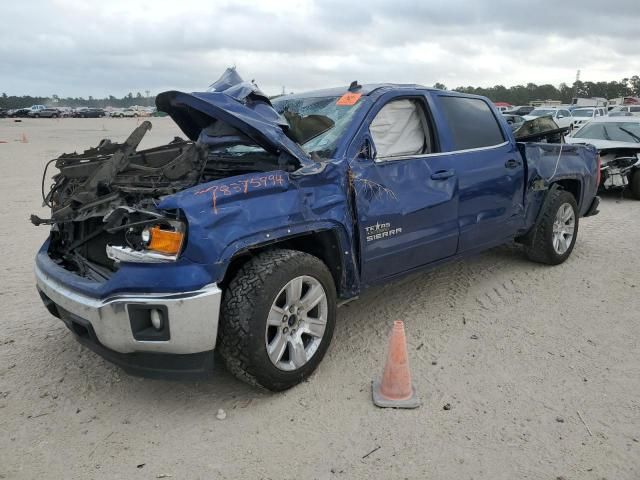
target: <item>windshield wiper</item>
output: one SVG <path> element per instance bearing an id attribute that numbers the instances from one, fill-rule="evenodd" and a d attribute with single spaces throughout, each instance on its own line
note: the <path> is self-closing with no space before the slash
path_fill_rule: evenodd
<path id="1" fill-rule="evenodd" d="M 611 138 L 609 134 L 608 133 L 606 126 L 603 126 L 603 130 L 604 134 L 606 140 L 611 141 Z"/>
<path id="2" fill-rule="evenodd" d="M 620 127 L 618 127 L 620 130 L 626 133 L 633 138 L 636 142 L 636 143 L 640 143 L 640 137 L 632 132 L 624 128 Z"/>

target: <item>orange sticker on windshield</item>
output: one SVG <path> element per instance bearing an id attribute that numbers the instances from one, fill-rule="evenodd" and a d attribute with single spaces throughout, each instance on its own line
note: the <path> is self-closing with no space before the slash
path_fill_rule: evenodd
<path id="1" fill-rule="evenodd" d="M 343 106 L 352 106 L 358 101 L 362 94 L 360 93 L 354 93 L 348 92 L 343 95 L 337 100 L 336 105 Z"/>

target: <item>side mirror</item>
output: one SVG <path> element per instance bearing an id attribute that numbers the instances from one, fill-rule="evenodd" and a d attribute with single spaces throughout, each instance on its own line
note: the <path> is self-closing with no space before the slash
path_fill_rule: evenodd
<path id="1" fill-rule="evenodd" d="M 559 119 L 561 119 L 565 117 L 564 115 L 560 114 L 556 117 Z"/>

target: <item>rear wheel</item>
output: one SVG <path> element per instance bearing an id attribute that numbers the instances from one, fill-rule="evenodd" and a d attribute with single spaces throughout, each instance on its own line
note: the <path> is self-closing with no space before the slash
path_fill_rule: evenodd
<path id="1" fill-rule="evenodd" d="M 636 200 L 640 200 L 640 169 L 636 169 L 633 173 L 630 179 L 629 187 L 633 196 Z"/>
<path id="2" fill-rule="evenodd" d="M 324 356 L 332 338 L 336 314 L 336 292 L 332 276 L 327 267 L 318 258 L 302 252 L 290 250 L 273 250 L 258 255 L 245 264 L 226 288 L 223 300 L 221 321 L 219 331 L 219 350 L 229 370 L 237 377 L 243 381 L 275 391 L 285 390 L 301 382 L 313 372 Z"/>
<path id="3" fill-rule="evenodd" d="M 534 261 L 551 265 L 556 265 L 565 261 L 570 255 L 576 242 L 578 231 L 578 209 L 575 199 L 571 193 L 559 189 L 550 191 L 544 205 L 540 220 L 531 233 L 531 242 L 526 248 L 527 257 Z"/>

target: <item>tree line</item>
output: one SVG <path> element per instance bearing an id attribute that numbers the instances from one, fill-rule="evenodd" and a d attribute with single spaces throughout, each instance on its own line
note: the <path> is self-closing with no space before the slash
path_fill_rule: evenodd
<path id="1" fill-rule="evenodd" d="M 453 89 L 454 91 L 485 96 L 494 101 L 508 102 L 513 105 L 528 105 L 530 101 L 541 100 L 558 100 L 569 105 L 574 97 L 588 98 L 593 97 L 599 97 L 610 99 L 628 96 L 640 97 L 640 76 L 635 75 L 630 78 L 624 78 L 620 81 L 600 82 L 583 82 L 578 80 L 570 86 L 563 82 L 557 87 L 550 84 L 539 85 L 532 83 L 507 87 L 498 84 L 492 87 L 482 87 L 464 86 Z M 446 89 L 445 85 L 438 83 L 433 86 L 437 88 Z"/>
<path id="2" fill-rule="evenodd" d="M 539 85 L 532 83 L 507 87 L 500 85 L 485 87 L 462 86 L 452 89 L 455 91 L 485 96 L 494 101 L 500 101 L 507 102 L 513 105 L 526 105 L 535 100 L 558 100 L 564 103 L 570 103 L 573 97 L 601 97 L 609 99 L 628 96 L 640 97 L 640 76 L 636 75 L 619 81 L 601 82 L 588 82 L 576 81 L 570 86 L 563 82 L 557 87 L 550 84 Z M 0 108 L 22 108 L 37 104 L 42 104 L 54 106 L 81 107 L 107 107 L 126 108 L 134 105 L 145 106 L 155 106 L 155 97 L 146 92 L 146 97 L 139 92 L 135 95 L 130 92 L 121 99 L 111 95 L 107 97 L 99 99 L 90 96 L 86 99 L 82 97 L 69 97 L 63 98 L 53 94 L 49 97 L 25 96 L 10 96 L 3 92 L 0 96 Z M 447 89 L 443 83 L 435 83 L 434 88 Z"/>
<path id="3" fill-rule="evenodd" d="M 135 94 L 130 93 L 121 98 L 117 98 L 113 95 L 103 98 L 94 98 L 92 95 L 87 98 L 81 97 L 68 97 L 64 98 L 54 94 L 49 97 L 22 95 L 22 96 L 7 95 L 5 92 L 0 95 L 0 108 L 8 109 L 25 108 L 39 104 L 50 106 L 79 107 L 105 107 L 109 106 L 119 108 L 127 108 L 135 105 L 142 106 L 155 106 L 155 97 L 147 94 L 145 97 L 140 91 Z"/>

